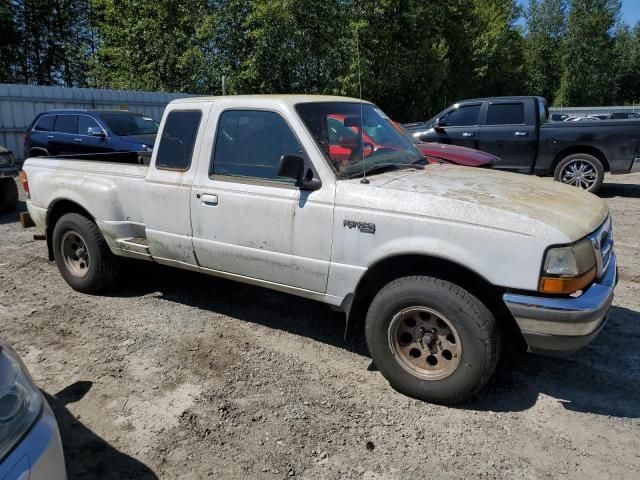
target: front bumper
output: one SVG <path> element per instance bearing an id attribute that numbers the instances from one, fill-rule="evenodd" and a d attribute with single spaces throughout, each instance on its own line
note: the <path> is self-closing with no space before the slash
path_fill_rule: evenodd
<path id="1" fill-rule="evenodd" d="M 0 178 L 14 178 L 18 176 L 19 174 L 19 169 L 14 167 L 0 167 Z"/>
<path id="2" fill-rule="evenodd" d="M 597 336 L 603 328 L 614 296 L 614 289 L 617 282 L 617 267 L 615 254 L 611 252 L 611 257 L 607 270 L 601 280 L 593 284 L 578 297 L 558 298 L 531 296 L 507 293 L 502 298 L 516 321 L 531 352 L 548 355 L 563 355 L 572 353 L 587 344 Z"/>
<path id="3" fill-rule="evenodd" d="M 61 440 L 55 417 L 49 406 L 44 402 L 43 410 L 39 418 L 22 440 L 0 463 L 0 480 L 67 480 Z"/>

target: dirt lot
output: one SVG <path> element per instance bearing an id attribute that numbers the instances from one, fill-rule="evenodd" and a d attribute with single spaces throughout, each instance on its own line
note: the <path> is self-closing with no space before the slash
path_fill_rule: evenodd
<path id="1" fill-rule="evenodd" d="M 550 359 L 526 355 L 502 361 L 496 379 L 473 401 L 454 409 L 417 402 L 393 391 L 371 363 L 360 343 L 342 341 L 344 319 L 323 305 L 273 292 L 172 269 L 135 264 L 119 290 L 105 297 L 77 294 L 63 282 L 54 264 L 47 262 L 45 243 L 32 241 L 34 231 L 21 229 L 16 214 L 0 216 L 0 334 L 18 349 L 55 411 L 60 423 L 70 478 L 134 479 L 257 478 L 359 479 L 466 478 L 639 478 L 640 452 L 640 176 L 609 177 L 601 193 L 612 208 L 621 278 L 608 326 L 597 340 L 579 353 L 564 359 Z"/>

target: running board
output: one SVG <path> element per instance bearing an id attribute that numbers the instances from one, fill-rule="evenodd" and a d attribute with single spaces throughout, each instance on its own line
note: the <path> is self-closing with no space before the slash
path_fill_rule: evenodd
<path id="1" fill-rule="evenodd" d="M 149 256 L 150 255 L 148 242 L 148 238 L 127 238 L 116 240 L 116 243 L 120 249 L 131 252 Z"/>

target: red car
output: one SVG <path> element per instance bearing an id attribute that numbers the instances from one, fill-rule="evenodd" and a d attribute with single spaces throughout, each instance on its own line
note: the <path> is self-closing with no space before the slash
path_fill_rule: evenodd
<path id="1" fill-rule="evenodd" d="M 498 159 L 498 157 L 482 151 L 460 146 L 436 143 L 431 142 L 427 143 L 418 143 L 414 145 L 425 157 L 429 163 L 455 164 L 465 166 L 490 168 Z"/>
<path id="2" fill-rule="evenodd" d="M 394 127 L 414 143 L 416 147 L 425 157 L 429 164 L 452 164 L 475 167 L 489 167 L 499 158 L 488 153 L 460 146 L 435 143 L 422 143 L 404 130 L 401 126 L 390 120 Z M 344 126 L 345 116 L 331 113 L 328 117 L 328 122 L 330 146 L 329 151 L 331 159 L 336 163 L 349 161 L 356 150 L 358 142 L 358 126 Z M 363 133 L 364 153 L 365 157 L 369 157 L 372 153 L 389 147 L 385 145 L 385 135 L 389 135 L 384 129 L 370 128 L 365 128 Z"/>

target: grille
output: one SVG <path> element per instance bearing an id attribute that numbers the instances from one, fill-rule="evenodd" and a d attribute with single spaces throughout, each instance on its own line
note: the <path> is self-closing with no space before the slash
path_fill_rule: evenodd
<path id="1" fill-rule="evenodd" d="M 597 271 L 597 278 L 601 278 L 607 270 L 610 262 L 614 243 L 611 228 L 611 220 L 609 216 L 601 227 L 588 237 L 593 245 L 595 251 Z"/>

